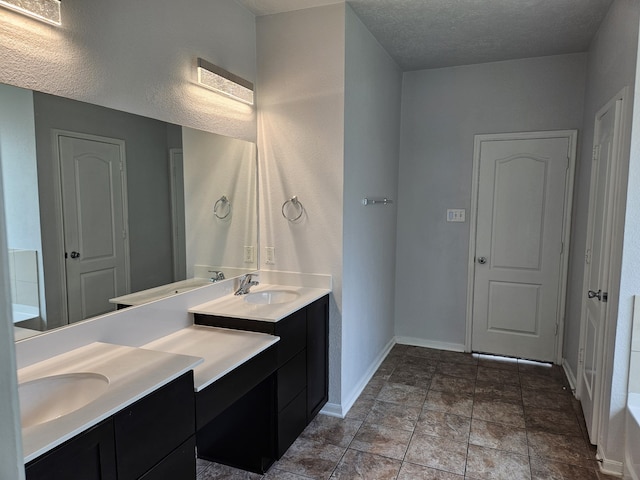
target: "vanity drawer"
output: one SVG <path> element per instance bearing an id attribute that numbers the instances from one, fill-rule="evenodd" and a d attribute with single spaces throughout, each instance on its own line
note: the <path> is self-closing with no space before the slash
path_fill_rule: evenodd
<path id="1" fill-rule="evenodd" d="M 277 379 L 277 389 L 278 395 L 277 400 L 277 406 L 279 412 L 285 407 L 305 388 L 307 381 L 306 350 L 303 350 L 290 360 L 278 370 Z"/>
<path id="2" fill-rule="evenodd" d="M 306 315 L 306 310 L 302 309 L 294 313 L 282 320 L 276 323 L 275 334 L 281 338 L 278 344 L 278 366 L 282 366 L 306 347 L 307 336 Z"/>
<path id="3" fill-rule="evenodd" d="M 306 388 L 300 393 L 278 414 L 278 426 L 277 430 L 278 434 L 277 445 L 277 458 L 280 458 L 297 438 L 307 425 L 306 416 Z"/>
<path id="4" fill-rule="evenodd" d="M 196 464 L 194 460 L 196 448 L 196 438 L 194 435 L 171 453 L 152 469 L 142 476 L 140 480 L 155 480 L 178 479 L 196 479 Z"/>

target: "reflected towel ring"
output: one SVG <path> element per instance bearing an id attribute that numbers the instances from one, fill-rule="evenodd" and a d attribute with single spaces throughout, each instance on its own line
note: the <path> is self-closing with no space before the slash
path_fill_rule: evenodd
<path id="1" fill-rule="evenodd" d="M 298 200 L 297 196 L 293 196 L 293 197 L 283 203 L 281 211 L 284 218 L 291 222 L 295 222 L 300 219 L 304 212 L 304 207 L 300 201 Z M 297 215 L 295 217 L 287 215 L 288 214 L 284 212 L 289 210 L 288 205 L 291 205 L 293 208 L 298 210 Z"/>
<path id="2" fill-rule="evenodd" d="M 232 209 L 230 202 L 224 194 L 219 200 L 217 200 L 214 206 L 214 215 L 219 219 L 226 219 L 230 214 Z M 226 214 L 222 215 L 222 213 L 224 210 L 226 206 Z"/>

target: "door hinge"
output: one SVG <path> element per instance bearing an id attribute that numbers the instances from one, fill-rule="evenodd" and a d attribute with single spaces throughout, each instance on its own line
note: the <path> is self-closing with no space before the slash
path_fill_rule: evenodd
<path id="1" fill-rule="evenodd" d="M 560 254 L 563 254 L 564 252 L 564 242 L 561 242 L 561 247 Z"/>
<path id="2" fill-rule="evenodd" d="M 568 155 L 567 158 L 566 170 L 568 171 L 570 167 L 571 159 Z"/>
<path id="3" fill-rule="evenodd" d="M 600 145 L 594 145 L 593 149 L 593 153 L 592 160 L 595 161 L 599 160 L 600 152 Z"/>
<path id="4" fill-rule="evenodd" d="M 124 230 L 122 232 L 122 238 L 125 239 L 127 238 L 127 232 L 128 231 Z"/>
<path id="5" fill-rule="evenodd" d="M 585 253 L 585 262 L 586 264 L 590 264 L 591 260 L 591 249 L 587 249 L 587 251 Z"/>

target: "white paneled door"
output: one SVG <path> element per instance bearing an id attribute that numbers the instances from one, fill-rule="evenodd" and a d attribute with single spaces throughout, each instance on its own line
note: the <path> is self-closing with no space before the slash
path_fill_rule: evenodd
<path id="1" fill-rule="evenodd" d="M 63 216 L 68 319 L 70 323 L 113 310 L 115 306 L 107 300 L 128 293 L 128 256 L 124 170 L 124 145 L 122 141 L 72 134 L 57 134 L 60 164 L 62 207 Z"/>
<path id="2" fill-rule="evenodd" d="M 619 95 L 612 100 L 596 115 L 594 137 L 593 161 L 591 169 L 590 204 L 585 257 L 585 271 L 580 350 L 581 354 L 581 367 L 578 374 L 578 390 L 590 439 L 593 444 L 597 443 L 602 376 L 603 344 L 607 313 L 607 298 L 609 291 L 609 275 L 615 199 L 616 191 L 615 184 L 623 105 L 623 96 Z"/>
<path id="3" fill-rule="evenodd" d="M 547 132 L 539 135 L 531 134 L 509 134 L 501 138 L 496 136 L 476 136 L 477 199 L 475 217 L 475 250 L 473 270 L 472 336 L 471 345 L 473 351 L 545 361 L 555 361 L 560 308 L 562 304 L 563 258 L 566 201 L 575 139 L 567 131 L 557 135 Z"/>

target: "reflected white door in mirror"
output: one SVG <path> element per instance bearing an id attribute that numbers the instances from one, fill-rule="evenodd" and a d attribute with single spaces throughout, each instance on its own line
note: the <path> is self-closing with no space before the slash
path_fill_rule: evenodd
<path id="1" fill-rule="evenodd" d="M 129 289 L 129 260 L 128 231 L 126 210 L 125 143 L 118 140 L 72 133 L 56 132 L 61 176 L 61 188 L 65 267 L 68 322 L 72 323 L 114 310 L 108 299 L 126 293 Z"/>

